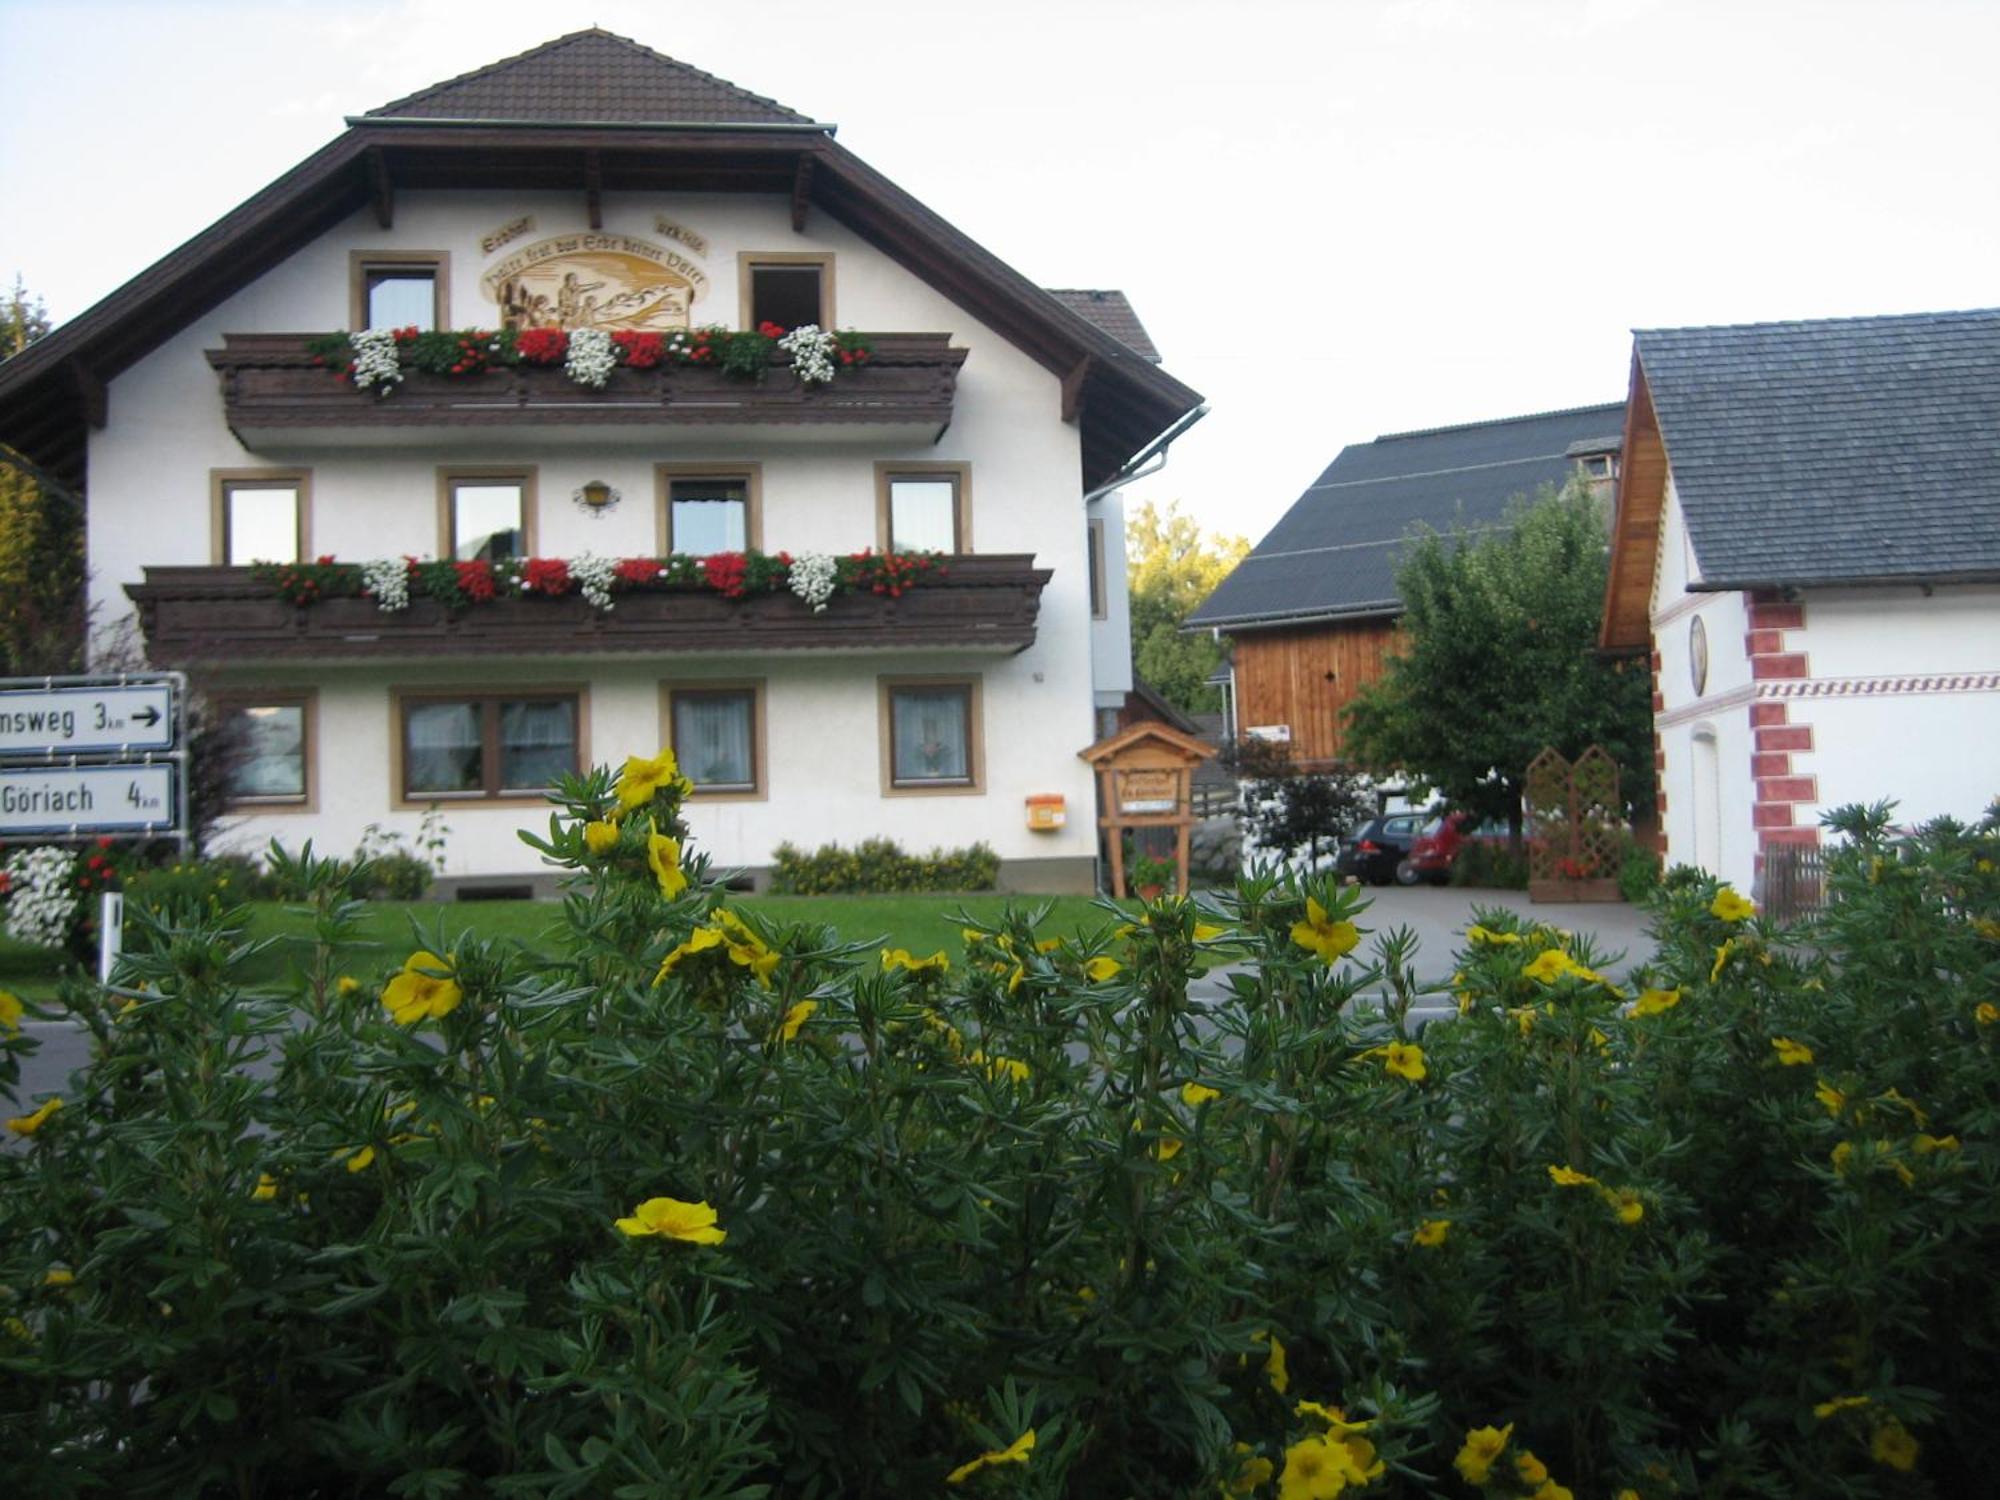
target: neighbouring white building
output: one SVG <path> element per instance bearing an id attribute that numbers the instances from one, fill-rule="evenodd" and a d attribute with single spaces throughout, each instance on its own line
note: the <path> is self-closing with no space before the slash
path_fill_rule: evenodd
<path id="1" fill-rule="evenodd" d="M 2000 792 L 2000 309 L 1955 313 L 1637 332 L 1602 646 L 1651 653 L 1662 827 L 1668 861 L 1699 866 L 1750 890 L 1775 846 L 1820 843 L 1819 816 L 1838 805 L 1893 799 L 1905 826 L 1943 815 L 1974 821 Z"/>
<path id="2" fill-rule="evenodd" d="M 350 848 L 369 823 L 409 833 L 436 806 L 451 825 L 449 879 L 501 889 L 540 873 L 517 836 L 554 773 L 673 745 L 697 788 L 687 815 L 697 842 L 723 866 L 761 872 L 778 844 L 891 838 L 914 850 L 988 842 L 1013 889 L 1089 889 L 1098 855 L 1092 775 L 1077 753 L 1106 732 L 1131 686 L 1120 484 L 1202 412 L 1198 395 L 1164 373 L 1122 295 L 1037 288 L 834 142 L 834 129 L 626 40 L 591 29 L 350 118 L 345 133 L 185 245 L 0 369 L 0 439 L 88 497 L 92 600 L 100 633 L 135 615 L 152 665 L 182 668 L 253 731 L 226 843 Z M 512 363 L 469 341 L 458 371 L 414 367 L 424 343 L 361 338 L 317 364 L 309 334 L 506 329 L 546 364 Z M 733 376 L 717 364 L 746 346 L 701 328 L 861 330 L 822 349 L 832 378 L 803 380 L 812 349 L 760 350 Z M 816 612 L 762 557 L 866 553 L 859 579 Z M 607 611 L 582 594 L 590 557 L 627 563 Z M 882 573 L 882 553 L 943 555 L 904 584 Z M 321 557 L 378 567 L 371 598 Z M 290 586 L 296 604 L 258 561 L 305 564 Z M 403 557 L 466 563 L 445 575 L 396 568 Z M 747 597 L 731 597 L 732 556 L 745 558 Z"/>

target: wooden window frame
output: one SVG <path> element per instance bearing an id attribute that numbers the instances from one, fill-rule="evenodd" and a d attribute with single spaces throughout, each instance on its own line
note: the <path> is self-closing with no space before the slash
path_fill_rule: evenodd
<path id="1" fill-rule="evenodd" d="M 817 265 L 821 271 L 821 328 L 830 332 L 837 327 L 835 312 L 835 253 L 830 251 L 746 251 L 738 251 L 739 327 L 746 331 L 754 328 L 752 278 L 753 269 L 762 266 L 791 267 Z"/>
<path id="2" fill-rule="evenodd" d="M 210 470 L 211 523 L 211 553 L 214 566 L 229 566 L 228 498 L 232 488 L 295 488 L 297 501 L 296 521 L 297 557 L 278 561 L 301 562 L 312 558 L 311 517 L 312 470 L 308 468 L 215 468 Z"/>
<path id="3" fill-rule="evenodd" d="M 434 287 L 433 330 L 450 330 L 449 252 L 422 250 L 349 250 L 350 311 L 349 326 L 354 332 L 368 328 L 368 275 L 371 271 L 427 267 L 432 270 Z"/>
<path id="4" fill-rule="evenodd" d="M 249 815 L 284 815 L 317 813 L 319 806 L 317 733 L 318 725 L 317 690 L 312 688 L 279 690 L 270 692 L 234 688 L 207 694 L 207 700 L 218 717 L 225 718 L 233 713 L 251 708 L 297 706 L 302 708 L 302 753 L 304 761 L 304 793 L 302 797 L 225 795 L 224 810 Z"/>
<path id="5" fill-rule="evenodd" d="M 671 506 L 673 481 L 710 480 L 744 481 L 746 494 L 745 543 L 747 549 L 762 550 L 762 465 L 758 462 L 729 461 L 714 463 L 659 463 L 655 465 L 656 521 L 656 546 L 658 555 L 667 556 L 673 553 Z"/>
<path id="6" fill-rule="evenodd" d="M 534 465 L 444 465 L 436 469 L 438 520 L 438 559 L 448 561 L 455 559 L 455 522 L 453 499 L 458 483 L 491 484 L 497 481 L 511 481 L 519 484 L 522 494 L 522 556 L 537 556 L 538 467 Z"/>
<path id="7" fill-rule="evenodd" d="M 1106 522 L 1099 517 L 1087 521 L 1087 563 L 1091 619 L 1104 620 L 1109 618 L 1108 573 L 1105 548 L 1106 544 Z"/>
<path id="8" fill-rule="evenodd" d="M 681 757 L 674 738 L 674 697 L 749 693 L 751 700 L 751 728 L 753 784 L 750 788 L 737 787 L 705 789 L 697 785 L 688 795 L 689 802 L 745 802 L 769 800 L 768 722 L 766 680 L 761 678 L 694 680 L 662 682 L 660 689 L 660 742 L 674 749 L 677 759 Z"/>
<path id="9" fill-rule="evenodd" d="M 405 781 L 406 707 L 426 703 L 478 703 L 482 705 L 521 700 L 568 698 L 574 700 L 576 712 L 576 771 L 592 765 L 589 740 L 589 685 L 582 683 L 555 683 L 491 689 L 454 688 L 444 684 L 390 688 L 389 762 L 391 807 L 396 810 L 426 810 L 437 804 L 479 809 L 547 807 L 544 792 L 491 790 L 472 792 L 409 792 Z M 482 711 L 482 746 L 492 779 L 498 781 L 498 709 L 489 714 Z"/>
<path id="10" fill-rule="evenodd" d="M 951 555 L 967 555 L 973 553 L 972 500 L 972 471 L 970 463 L 962 461 L 877 461 L 874 466 L 876 490 L 877 550 L 886 553 L 892 548 L 892 483 L 898 479 L 934 480 L 947 477 L 954 480 L 956 496 L 955 517 L 956 544 Z"/>
<path id="11" fill-rule="evenodd" d="M 983 730 L 983 677 L 978 674 L 950 674 L 946 675 L 888 676 L 878 677 L 878 739 L 880 747 L 880 790 L 883 797 L 984 795 L 986 790 L 986 765 Z M 966 783 L 900 784 L 895 780 L 894 753 L 893 694 L 900 688 L 963 688 L 967 694 L 968 740 L 970 780 Z"/>

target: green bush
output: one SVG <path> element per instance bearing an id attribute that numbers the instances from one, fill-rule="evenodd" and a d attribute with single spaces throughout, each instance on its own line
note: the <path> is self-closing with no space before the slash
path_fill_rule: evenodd
<path id="1" fill-rule="evenodd" d="M 1621 899 L 1631 904 L 1643 905 L 1657 893 L 1662 884 L 1662 860 L 1657 852 L 1634 841 L 1628 841 L 1624 849 L 1617 877 Z"/>
<path id="2" fill-rule="evenodd" d="M 1674 883 L 1657 911 L 1658 956 L 1623 995 L 1601 979 L 1589 940 L 1486 912 L 1455 962 L 1461 1018 L 1412 1036 L 1411 938 L 1383 934 L 1363 960 L 1359 890 L 1247 876 L 1208 906 L 1165 901 L 1079 937 L 1044 935 L 1031 910 L 978 933 L 965 965 L 889 962 L 815 924 L 764 928 L 731 912 L 684 841 L 675 780 L 638 764 L 569 782 L 538 850 L 571 873 L 562 959 L 435 934 L 370 974 L 348 946 L 356 911 L 335 869 L 302 861 L 318 942 L 291 997 L 251 996 L 234 984 L 242 915 L 141 925 L 119 990 L 69 989 L 95 1051 L 58 1110 L 23 1111 L 0 1163 L 0 1457 L 10 1493 L 787 1496 L 934 1494 L 956 1472 L 970 1493 L 1057 1497 L 1271 1494 L 1346 1493 L 1534 1495 L 1958 1496 L 1985 1492 L 1996 1420 L 2000 1223 L 2000 825 L 1888 838 L 1886 813 L 1850 813 L 1819 924 L 1778 932 L 1709 880 Z M 1248 954 L 1218 1000 L 1188 998 L 1206 943 Z M 38 1044 L 0 1005 L 0 1085 Z"/>
<path id="3" fill-rule="evenodd" d="M 786 841 L 774 851 L 771 893 L 789 895 L 860 894 L 910 892 L 975 892 L 992 890 L 996 886 L 1000 859 L 984 842 L 953 850 L 936 849 L 927 855 L 906 854 L 892 839 L 867 839 L 850 850 L 828 843 L 808 853 Z"/>
<path id="4" fill-rule="evenodd" d="M 1517 856 L 1504 844 L 1481 840 L 1467 840 L 1461 847 L 1450 868 L 1449 883 L 1455 887 L 1520 890 L 1524 891 L 1528 888 L 1529 869 L 1525 851 Z"/>

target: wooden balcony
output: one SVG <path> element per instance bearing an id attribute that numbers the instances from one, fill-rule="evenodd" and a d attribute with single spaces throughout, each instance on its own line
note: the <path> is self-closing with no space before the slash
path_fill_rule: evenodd
<path id="1" fill-rule="evenodd" d="M 149 661 L 157 667 L 216 667 L 282 661 L 452 660 L 619 654 L 756 656 L 773 652 L 867 652 L 943 649 L 1014 655 L 1034 643 L 1040 594 L 1052 573 L 1034 566 L 1031 554 L 949 557 L 947 577 L 909 589 L 899 598 L 862 594 L 837 594 L 820 615 L 787 591 L 732 600 L 710 590 L 617 593 L 610 612 L 597 610 L 576 594 L 554 599 L 521 595 L 449 610 L 435 600 L 414 597 L 403 611 L 383 612 L 369 598 L 325 598 L 307 607 L 293 606 L 245 567 L 152 567 L 125 591 L 137 607 Z"/>
<path id="2" fill-rule="evenodd" d="M 806 388 L 792 374 L 785 356 L 774 354 L 769 374 L 760 383 L 736 379 L 713 367 L 618 368 L 601 391 L 577 385 L 558 367 L 515 366 L 468 376 L 440 376 L 411 371 L 388 395 L 353 388 L 313 361 L 303 334 L 224 334 L 224 348 L 205 352 L 218 374 L 228 427 L 253 452 L 293 444 L 373 446 L 478 428 L 534 428 L 537 443 L 560 442 L 565 432 L 600 441 L 609 429 L 759 426 L 808 429 L 818 440 L 933 441 L 951 421 L 957 373 L 968 351 L 951 348 L 949 334 L 870 334 L 871 354 L 866 367 L 844 369 L 830 384 Z"/>

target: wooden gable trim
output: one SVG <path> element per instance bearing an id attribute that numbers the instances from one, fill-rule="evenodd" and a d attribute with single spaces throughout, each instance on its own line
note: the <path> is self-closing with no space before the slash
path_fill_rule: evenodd
<path id="1" fill-rule="evenodd" d="M 364 155 L 375 217 L 379 227 L 385 230 L 393 228 L 394 210 L 394 184 L 382 149 L 378 146 L 370 146 Z"/>
<path id="2" fill-rule="evenodd" d="M 1621 472 L 1611 533 L 1611 555 L 1598 645 L 1605 651 L 1627 653 L 1651 649 L 1651 609 L 1669 468 L 1664 443 L 1641 362 L 1635 349 L 1623 435 Z"/>
<path id="3" fill-rule="evenodd" d="M 810 201 L 815 158 L 810 152 L 801 152 L 796 167 L 791 197 L 791 222 L 794 232 L 803 233 L 806 226 Z"/>
<path id="4" fill-rule="evenodd" d="M 1153 721 L 1143 721 L 1078 752 L 1078 756 L 1094 766 L 1147 741 L 1155 741 L 1172 753 L 1176 762 L 1191 763 L 1212 759 L 1217 752 L 1214 746 L 1165 724 Z"/>

